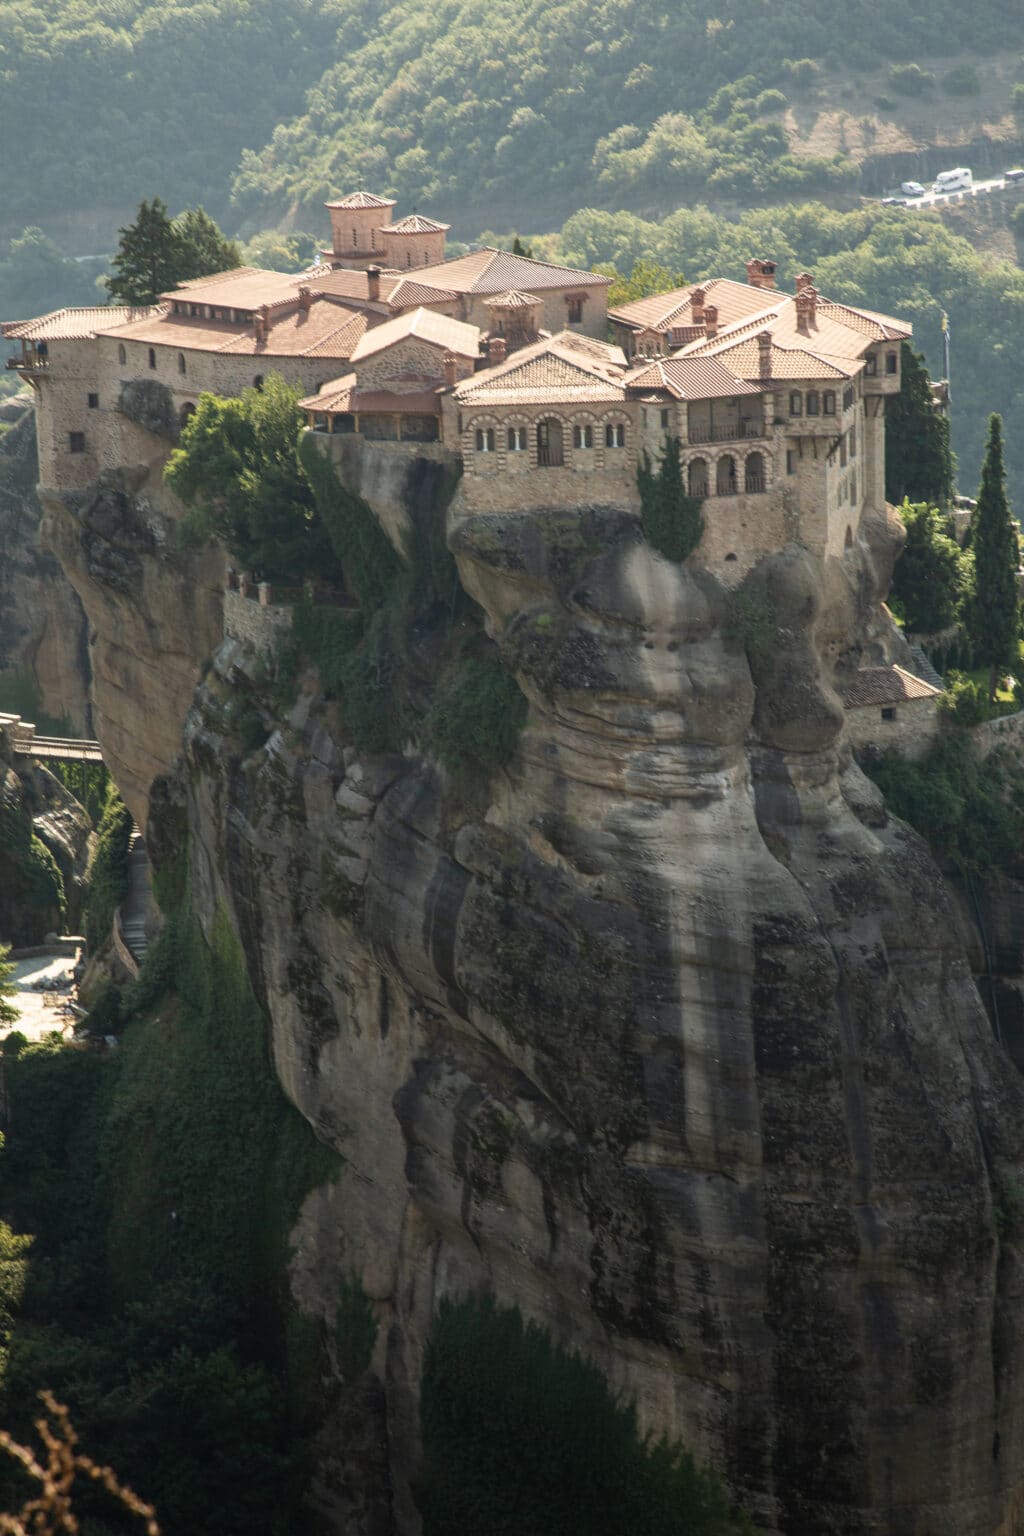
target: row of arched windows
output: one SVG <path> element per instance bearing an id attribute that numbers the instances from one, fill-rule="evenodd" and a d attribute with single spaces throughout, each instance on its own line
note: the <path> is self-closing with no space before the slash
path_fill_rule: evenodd
<path id="1" fill-rule="evenodd" d="M 711 465 L 704 457 L 694 457 L 686 465 L 687 489 L 690 496 L 704 498 L 710 495 L 720 496 L 761 493 L 767 489 L 765 457 L 758 451 L 746 455 L 740 470 L 734 456 L 729 454 L 722 455 Z"/>

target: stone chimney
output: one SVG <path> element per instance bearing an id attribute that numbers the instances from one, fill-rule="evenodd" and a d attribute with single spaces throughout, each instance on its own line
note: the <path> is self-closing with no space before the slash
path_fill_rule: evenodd
<path id="1" fill-rule="evenodd" d="M 705 288 L 699 287 L 694 289 L 691 295 L 691 311 L 693 324 L 701 326 L 704 322 L 704 309 L 706 294 Z"/>
<path id="2" fill-rule="evenodd" d="M 805 333 L 816 323 L 816 309 L 817 291 L 812 283 L 798 290 L 795 297 L 798 331 Z"/>
<path id="3" fill-rule="evenodd" d="M 798 294 L 808 288 L 813 288 L 813 276 L 809 273 L 805 271 L 797 275 L 795 282 L 795 289 Z"/>
<path id="4" fill-rule="evenodd" d="M 757 339 L 759 358 L 759 378 L 764 379 L 770 379 L 772 372 L 772 337 L 770 332 L 766 330 L 759 333 Z"/>
<path id="5" fill-rule="evenodd" d="M 502 335 L 494 335 L 489 338 L 488 347 L 488 360 L 489 366 L 497 366 L 506 360 L 507 347 L 506 338 Z"/>
<path id="6" fill-rule="evenodd" d="M 298 290 L 300 311 L 307 312 L 311 309 L 313 300 L 311 291 L 308 285 L 301 285 Z"/>
<path id="7" fill-rule="evenodd" d="M 718 328 L 718 310 L 717 306 L 711 305 L 706 305 L 703 311 L 704 324 L 707 338 L 712 340 L 717 336 Z"/>
<path id="8" fill-rule="evenodd" d="M 380 298 L 380 292 L 381 268 L 376 265 L 372 265 L 367 268 L 367 297 L 370 302 L 378 302 Z"/>
<path id="9" fill-rule="evenodd" d="M 458 361 L 455 354 L 448 352 L 443 356 L 444 383 L 446 389 L 451 390 L 455 388 L 458 381 L 457 375 Z"/>
<path id="10" fill-rule="evenodd" d="M 774 290 L 775 284 L 776 263 L 772 260 L 762 259 L 751 259 L 746 262 L 747 281 L 749 285 L 759 289 Z"/>
<path id="11" fill-rule="evenodd" d="M 263 305 L 254 315 L 254 328 L 255 338 L 258 344 L 266 343 L 269 327 L 269 305 Z"/>

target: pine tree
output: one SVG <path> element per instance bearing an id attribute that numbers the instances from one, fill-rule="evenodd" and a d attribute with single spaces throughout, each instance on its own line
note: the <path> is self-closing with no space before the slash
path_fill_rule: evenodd
<path id="1" fill-rule="evenodd" d="M 152 203 L 142 202 L 134 225 L 121 228 L 119 247 L 112 261 L 113 274 L 106 281 L 112 298 L 119 303 L 140 306 L 153 304 L 160 294 L 174 287 L 179 278 L 180 254 L 178 237 L 162 200 L 154 196 Z"/>
<path id="2" fill-rule="evenodd" d="M 237 243 L 226 238 L 213 219 L 200 207 L 186 210 L 173 221 L 173 229 L 178 241 L 177 260 L 178 264 L 177 281 L 184 281 L 228 270 L 241 264 L 241 255 Z"/>
<path id="3" fill-rule="evenodd" d="M 0 1026 L 8 1026 L 14 1024 L 20 1016 L 19 1010 L 10 1000 L 17 995 L 17 986 L 10 980 L 15 970 L 15 964 L 9 960 L 10 946 L 0 945 Z"/>
<path id="4" fill-rule="evenodd" d="M 1017 578 L 1019 559 L 1018 541 L 1006 494 L 1001 417 L 997 413 L 990 416 L 989 431 L 976 508 L 971 521 L 971 543 L 974 559 L 974 591 L 966 613 L 968 633 L 977 661 L 990 667 L 989 696 L 994 700 L 998 671 L 1015 657 L 1018 643 L 1020 617 Z"/>
<path id="5" fill-rule="evenodd" d="M 950 446 L 949 421 L 934 408 L 930 379 L 922 357 L 905 341 L 901 346 L 901 386 L 899 394 L 888 403 L 885 431 L 886 472 L 885 493 L 887 501 L 898 506 L 907 498 L 912 503 L 924 502 L 941 507 L 947 507 L 953 493 L 954 461 Z"/>

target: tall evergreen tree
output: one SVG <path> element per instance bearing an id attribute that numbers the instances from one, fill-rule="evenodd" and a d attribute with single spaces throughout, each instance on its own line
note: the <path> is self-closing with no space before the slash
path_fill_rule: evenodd
<path id="1" fill-rule="evenodd" d="M 909 631 L 933 634 L 954 623 L 962 590 L 964 558 L 955 540 L 945 529 L 945 520 L 936 508 L 924 503 L 913 505 L 905 502 L 899 510 L 908 534 L 906 544 L 894 570 L 891 591 L 902 605 L 905 623 Z"/>
<path id="2" fill-rule="evenodd" d="M 184 281 L 228 270 L 241 264 L 241 255 L 237 243 L 226 238 L 214 220 L 200 206 L 186 210 L 173 221 L 173 229 L 178 241 L 178 266 L 177 281 Z"/>
<path id="3" fill-rule="evenodd" d="M 139 306 L 153 304 L 160 294 L 173 287 L 179 279 L 180 252 L 178 238 L 165 205 L 159 197 L 154 197 L 151 203 L 144 200 L 140 205 L 136 223 L 119 230 L 120 240 L 118 250 L 112 260 L 112 273 L 107 280 L 108 289 L 115 302 Z"/>
<path id="4" fill-rule="evenodd" d="M 934 408 L 930 380 L 923 357 L 905 341 L 901 345 L 901 386 L 899 394 L 888 403 L 885 432 L 886 473 L 885 494 L 890 504 L 901 505 L 906 498 L 912 503 L 926 502 L 941 507 L 947 507 L 953 493 L 954 461 L 950 446 L 949 421 Z"/>
<path id="5" fill-rule="evenodd" d="M 11 979 L 15 970 L 15 964 L 9 960 L 10 946 L 0 945 L 0 1026 L 8 1026 L 14 1024 L 20 1016 L 18 1009 L 11 1000 L 17 995 L 17 987 Z"/>
<path id="6" fill-rule="evenodd" d="M 174 288 L 178 283 L 229 269 L 241 263 L 238 245 L 225 237 L 214 221 L 201 207 L 186 210 L 172 222 L 161 199 L 155 196 L 151 203 L 142 202 L 135 224 L 121 229 L 119 248 L 112 261 L 113 272 L 107 279 L 107 287 L 115 302 L 140 306 L 154 303 L 160 294 Z"/>
<path id="7" fill-rule="evenodd" d="M 974 591 L 966 613 L 968 634 L 977 660 L 990 667 L 989 696 L 994 699 L 998 671 L 1016 657 L 1019 634 L 1020 616 L 1017 577 L 1019 558 L 1018 541 L 1006 493 L 1001 416 L 994 414 L 990 416 L 989 431 L 976 508 L 971 521 L 971 541 L 974 558 Z"/>

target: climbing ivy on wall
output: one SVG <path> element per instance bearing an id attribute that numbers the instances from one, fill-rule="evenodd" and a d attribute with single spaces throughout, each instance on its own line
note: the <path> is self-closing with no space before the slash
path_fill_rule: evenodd
<path id="1" fill-rule="evenodd" d="M 0 764 L 0 918 L 6 937 L 18 944 L 39 943 L 49 929 L 58 926 L 65 910 L 65 894 L 62 876 L 52 853 L 34 833 L 32 818 L 25 804 L 20 780 L 11 772 L 5 774 Z"/>
<path id="2" fill-rule="evenodd" d="M 92 952 L 105 941 L 110 932 L 116 909 L 128 892 L 129 882 L 128 857 L 132 826 L 131 815 L 119 796 L 114 785 L 110 783 L 107 790 L 106 802 L 100 822 L 96 847 L 88 869 L 89 891 L 86 903 L 85 933 L 89 947 Z"/>
<path id="3" fill-rule="evenodd" d="M 700 1468 L 680 1445 L 648 1440 L 639 1433 L 634 1405 L 614 1398 L 597 1366 L 554 1345 L 546 1331 L 488 1298 L 442 1302 L 429 1338 L 422 1385 L 421 1418 L 425 1467 L 420 1498 L 424 1536 L 450 1536 L 454 1532 L 486 1531 L 489 1536 L 621 1536 L 732 1536 L 752 1530 L 745 1518 L 734 1513 L 725 1487 L 711 1471 Z"/>
<path id="4" fill-rule="evenodd" d="M 666 439 L 662 458 L 656 469 L 645 452 L 638 470 L 638 485 L 641 502 L 641 517 L 645 535 L 649 543 L 667 559 L 678 562 L 686 559 L 700 543 L 704 530 L 701 499 L 690 496 L 685 489 L 680 458 L 680 446 L 678 437 L 671 436 Z"/>

